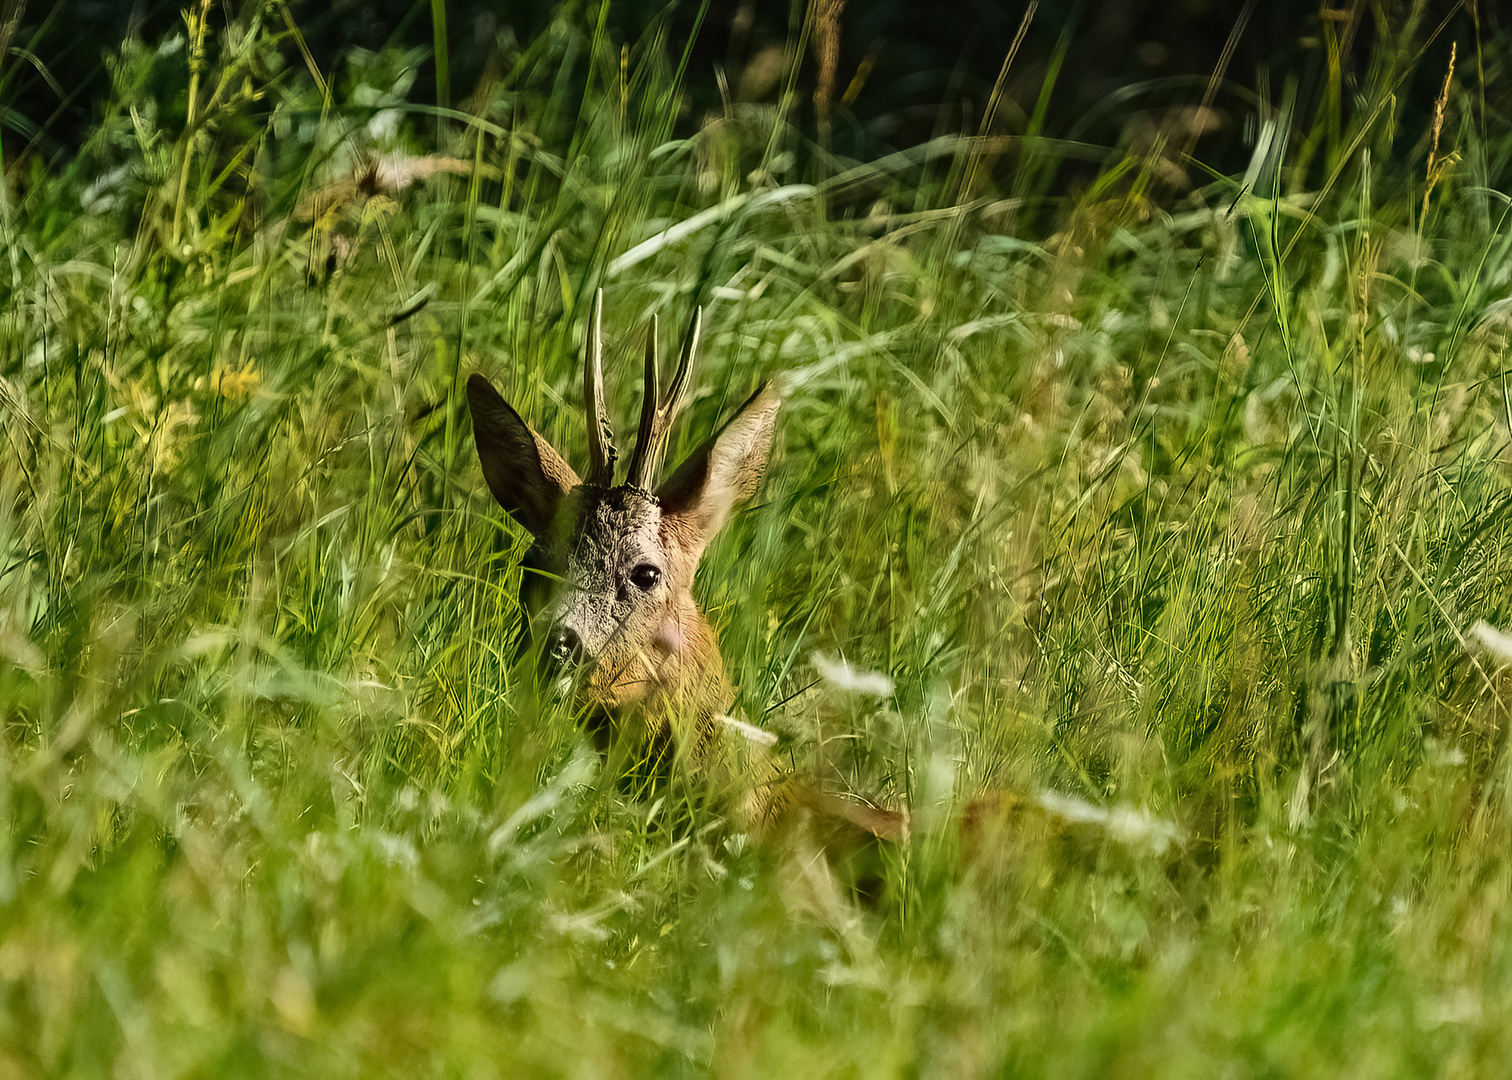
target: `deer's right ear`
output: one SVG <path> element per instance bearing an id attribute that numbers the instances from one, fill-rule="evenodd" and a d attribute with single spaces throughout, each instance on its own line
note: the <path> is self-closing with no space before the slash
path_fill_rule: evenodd
<path id="1" fill-rule="evenodd" d="M 581 482 L 575 472 L 544 438 L 530 429 L 483 375 L 474 373 L 468 380 L 467 392 L 477 449 L 485 480 L 498 503 L 532 534 L 539 536 L 549 529 L 564 496 Z"/>

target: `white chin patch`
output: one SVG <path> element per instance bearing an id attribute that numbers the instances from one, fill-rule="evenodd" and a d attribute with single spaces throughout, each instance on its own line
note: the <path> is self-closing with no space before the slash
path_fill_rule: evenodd
<path id="1" fill-rule="evenodd" d="M 559 695 L 565 697 L 571 694 L 573 687 L 573 678 L 569 675 L 563 675 L 554 681 L 553 686 L 554 691 Z"/>

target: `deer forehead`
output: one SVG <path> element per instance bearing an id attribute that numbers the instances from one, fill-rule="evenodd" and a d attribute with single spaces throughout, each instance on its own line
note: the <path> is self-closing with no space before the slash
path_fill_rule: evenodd
<path id="1" fill-rule="evenodd" d="M 663 546 L 661 538 L 662 516 L 660 506 L 653 497 L 629 488 L 617 488 L 602 493 L 586 493 L 568 560 L 569 576 L 580 586 L 610 583 L 607 579 L 644 561 L 659 561 Z"/>

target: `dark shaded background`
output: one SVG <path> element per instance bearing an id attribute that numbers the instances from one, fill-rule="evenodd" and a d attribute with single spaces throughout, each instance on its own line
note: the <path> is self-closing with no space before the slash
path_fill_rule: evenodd
<path id="1" fill-rule="evenodd" d="M 1046 132 L 1107 145 L 1127 136 L 1130 113 L 1198 101 L 1245 6 L 1237 0 L 1045 0 L 1039 7 L 1009 81 L 1004 121 L 1031 111 L 1059 42 L 1065 58 L 1048 107 Z M 852 105 L 834 107 L 833 146 L 840 153 L 861 157 L 921 141 L 941 132 L 973 129 L 1027 6 L 1022 0 L 843 0 L 833 97 L 840 98 L 863 64 L 871 69 Z M 0 90 L 0 121 L 9 158 L 22 143 L 50 157 L 76 147 L 93 120 L 109 82 L 104 60 L 128 34 L 152 43 L 183 27 L 179 0 L 0 0 L 13 41 L 37 59 L 8 57 Z M 1378 18 L 1405 20 L 1409 3 L 1342 0 L 1261 0 L 1253 5 L 1226 71 L 1230 82 L 1278 96 L 1291 79 L 1304 105 L 1326 78 L 1326 30 L 1346 27 L 1345 79 L 1363 74 Z M 774 96 L 774 57 L 802 20 L 807 0 L 713 0 L 694 47 L 689 87 L 694 103 L 687 123 L 719 105 L 723 94 L 751 99 Z M 430 49 L 433 35 L 431 0 L 291 0 L 290 6 L 323 70 L 330 71 L 353 45 L 375 50 L 391 44 Z M 536 0 L 446 0 L 452 101 L 465 100 L 505 38 L 527 43 L 565 5 L 587 25 L 597 16 L 597 4 Z M 1431 48 L 1422 74 L 1406 91 L 1410 109 L 1426 117 L 1453 38 L 1473 48 L 1476 24 L 1458 2 L 1430 2 L 1423 23 L 1433 27 L 1449 16 L 1452 26 Z M 634 40 L 669 8 L 663 0 L 614 0 L 607 17 L 615 40 Z M 692 32 L 698 4 L 686 1 L 671 6 L 674 42 Z M 1506 20 L 1495 3 L 1479 0 L 1480 36 L 1489 40 Z M 435 68 L 428 59 L 411 96 L 420 103 L 436 101 Z M 1204 157 L 1230 167 L 1241 147 L 1204 143 Z M 820 67 L 811 47 L 802 74 L 809 103 Z M 220 18 L 247 0 L 215 0 Z M 803 120 L 812 131 L 817 121 L 811 104 Z"/>

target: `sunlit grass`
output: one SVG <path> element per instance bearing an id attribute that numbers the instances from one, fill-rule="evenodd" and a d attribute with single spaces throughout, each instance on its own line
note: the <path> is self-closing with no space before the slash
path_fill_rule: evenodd
<path id="1" fill-rule="evenodd" d="M 8 172 L 0 266 L 0 688 L 6 735 L 0 754 L 0 1067 L 20 1075 L 1193 1075 L 1485 1075 L 1508 1057 L 1512 875 L 1505 796 L 1508 657 L 1475 624 L 1512 624 L 1508 522 L 1508 122 L 1483 104 L 1468 55 L 1448 94 L 1433 187 L 1394 110 L 1425 28 L 1387 42 L 1352 106 L 1243 98 L 1257 133 L 1247 172 L 1176 192 L 1164 144 L 1114 152 L 1055 142 L 1036 116 L 1031 144 L 947 139 L 871 163 L 833 159 L 802 139 L 793 101 L 680 120 L 682 46 L 657 30 L 628 48 L 565 15 L 451 112 L 409 106 L 415 56 L 357 54 L 321 73 L 276 7 L 191 39 L 122 47 L 98 132 L 71 163 Z M 734 835 L 693 792 L 628 792 L 515 661 L 518 532 L 490 502 L 477 472 L 460 382 L 480 369 L 559 447 L 583 448 L 577 360 L 586 297 L 607 289 L 611 405 L 625 422 L 637 404 L 636 327 L 707 305 L 706 361 L 680 443 L 687 448 L 765 377 L 790 387 L 771 480 L 705 559 L 699 586 L 741 693 L 736 708 L 828 787 L 912 811 L 912 842 L 880 853 L 880 895 L 829 897 L 785 860 Z M 891 679 L 891 694 L 845 693 L 812 662 L 816 651 Z M 1057 164 L 1092 158 L 1097 179 L 1069 187 Z M 1504 41 L 1475 62 L 1499 71 Z"/>

